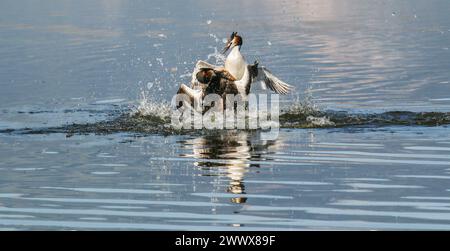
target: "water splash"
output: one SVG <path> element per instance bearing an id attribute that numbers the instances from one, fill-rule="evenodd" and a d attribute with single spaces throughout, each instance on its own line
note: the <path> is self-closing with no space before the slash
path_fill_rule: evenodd
<path id="1" fill-rule="evenodd" d="M 92 123 L 64 125 L 56 127 L 40 128 L 4 129 L 0 131 L 0 133 L 29 134 L 38 134 L 65 133 L 69 136 L 76 134 L 86 134 L 90 133 L 103 134 L 126 132 L 149 134 L 161 134 L 165 135 L 182 134 L 190 134 L 219 133 L 226 130 L 209 130 L 203 129 L 197 130 L 191 129 L 187 130 L 185 129 L 177 130 L 172 127 L 170 121 L 170 113 L 164 113 L 155 108 L 164 106 L 157 103 L 146 103 L 146 105 L 133 111 L 126 112 L 111 120 Z M 301 112 L 297 113 L 290 112 L 281 114 L 279 124 L 281 128 L 341 128 L 345 127 L 350 128 L 368 128 L 388 126 L 438 126 L 450 124 L 450 113 L 426 112 L 417 113 L 404 111 L 397 111 L 374 114 L 353 114 L 346 112 L 339 112 L 331 111 L 327 112 L 319 111 L 315 115 Z"/>
<path id="2" fill-rule="evenodd" d="M 169 103 L 165 102 L 161 102 L 153 101 L 143 89 L 141 92 L 141 98 L 139 101 L 139 105 L 131 109 L 130 115 L 136 117 L 140 117 L 138 116 L 145 117 L 156 117 L 165 120 L 167 117 L 171 112 L 171 107 Z"/>
<path id="3" fill-rule="evenodd" d="M 450 124 L 450 112 L 425 112 L 391 111 L 380 113 L 352 113 L 344 111 L 336 111 L 324 110 L 318 107 L 313 101 L 311 95 L 307 95 L 301 99 L 299 98 L 288 107 L 280 112 L 278 125 L 282 128 L 335 128 L 350 127 L 367 128 L 387 126 L 438 126 Z M 119 110 L 117 115 L 114 119 L 92 123 L 80 124 L 73 124 L 54 127 L 40 128 L 4 129 L 0 131 L 2 133 L 35 134 L 65 133 L 69 136 L 76 134 L 85 134 L 90 133 L 103 134 L 123 132 L 141 133 L 148 134 L 161 134 L 165 135 L 174 134 L 197 134 L 210 133 L 212 130 L 196 130 L 192 129 L 188 130 L 183 129 L 179 130 L 174 129 L 171 125 L 171 116 L 173 109 L 168 101 L 158 101 L 150 98 L 146 91 L 142 90 L 139 102 L 136 106 L 123 110 Z M 213 130 L 216 132 L 221 130 Z"/>
<path id="4" fill-rule="evenodd" d="M 224 65 L 225 63 L 226 58 L 225 55 L 219 52 L 217 47 L 213 46 L 209 46 L 208 48 L 212 49 L 215 51 L 207 55 L 207 61 L 215 65 Z M 212 58 L 212 62 L 211 60 Z"/>
<path id="5" fill-rule="evenodd" d="M 306 114 L 317 114 L 321 109 L 313 100 L 312 94 L 311 96 L 307 90 L 304 97 L 297 96 L 295 97 L 293 102 L 283 111 L 287 113 Z"/>

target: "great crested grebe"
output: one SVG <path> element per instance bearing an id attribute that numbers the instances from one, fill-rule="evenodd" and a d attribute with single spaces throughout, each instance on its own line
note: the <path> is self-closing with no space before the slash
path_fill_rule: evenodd
<path id="1" fill-rule="evenodd" d="M 248 65 L 245 60 L 240 51 L 243 43 L 243 38 L 236 33 L 238 32 L 233 32 L 230 37 L 222 53 L 226 53 L 230 49 L 232 50 L 228 55 L 225 61 L 225 70 L 229 72 L 233 76 L 237 79 L 237 85 L 242 84 L 246 84 L 246 81 L 239 83 L 239 81 L 244 75 Z M 292 86 L 282 81 L 273 75 L 266 67 L 260 66 L 257 71 L 254 80 L 263 82 L 262 87 L 264 90 L 267 87 L 276 93 L 281 94 L 288 94 L 293 88 Z M 246 89 L 245 86 L 240 89 Z"/>
<path id="2" fill-rule="evenodd" d="M 228 40 L 222 53 L 226 53 L 230 48 L 231 50 L 225 61 L 225 66 L 223 67 L 213 65 L 204 61 L 198 61 L 192 74 L 191 87 L 182 84 L 178 90 L 178 94 L 187 94 L 191 101 L 191 104 L 195 103 L 200 104 L 204 97 L 209 94 L 217 94 L 223 97 L 227 94 L 239 94 L 245 101 L 249 95 L 252 83 L 260 81 L 263 89 L 267 88 L 278 94 L 287 94 L 292 91 L 293 87 L 277 78 L 266 68 L 259 65 L 257 60 L 252 66 L 246 62 L 240 51 L 243 42 L 242 37 L 238 36 L 237 32 L 233 32 Z M 201 109 L 199 107 L 194 109 Z"/>

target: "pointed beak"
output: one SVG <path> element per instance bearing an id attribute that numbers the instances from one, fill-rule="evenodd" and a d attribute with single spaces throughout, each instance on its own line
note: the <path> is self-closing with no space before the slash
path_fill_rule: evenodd
<path id="1" fill-rule="evenodd" d="M 231 42 L 233 41 L 229 41 L 229 43 L 228 41 L 222 52 L 222 54 L 224 54 L 229 50 L 233 43 Z"/>

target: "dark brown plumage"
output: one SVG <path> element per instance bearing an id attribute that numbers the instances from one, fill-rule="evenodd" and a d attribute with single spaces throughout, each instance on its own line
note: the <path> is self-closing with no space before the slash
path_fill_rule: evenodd
<path id="1" fill-rule="evenodd" d="M 223 109 L 226 109 L 226 99 L 228 94 L 237 95 L 244 95 L 240 93 L 238 88 L 235 82 L 236 80 L 229 72 L 222 68 L 200 68 L 195 77 L 198 82 L 196 87 L 200 87 L 201 91 L 197 97 L 203 100 L 207 95 L 212 94 L 217 94 L 222 98 L 223 102 Z M 252 81 L 257 77 L 258 71 L 258 63 L 256 60 L 253 65 L 247 65 L 249 73 L 248 79 L 245 80 L 245 95 L 248 95 L 250 91 Z M 193 106 L 194 102 L 194 97 L 192 93 L 192 89 L 184 85 L 182 85 L 176 94 L 184 94 L 188 95 L 191 106 Z M 204 113 L 210 109 L 210 107 L 204 107 L 203 112 Z M 178 109 L 182 106 L 181 102 L 177 106 Z M 236 110 L 237 105 L 235 102 L 234 106 Z"/>
<path id="2" fill-rule="evenodd" d="M 209 94 L 217 94 L 221 96 L 223 100 L 224 109 L 226 109 L 226 98 L 227 94 L 240 95 L 239 91 L 235 83 L 235 78 L 225 70 L 220 70 L 209 68 L 201 68 L 196 77 L 201 84 L 205 86 L 203 90 L 203 97 Z M 249 78 L 245 88 L 245 94 L 248 95 L 250 91 L 252 80 L 257 76 L 258 72 L 258 63 L 257 61 L 252 65 L 247 65 L 250 74 L 250 78 Z"/>

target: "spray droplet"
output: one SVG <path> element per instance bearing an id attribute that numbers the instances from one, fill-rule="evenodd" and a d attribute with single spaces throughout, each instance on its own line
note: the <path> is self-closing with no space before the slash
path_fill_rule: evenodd
<path id="1" fill-rule="evenodd" d="M 270 47 L 272 45 L 271 41 L 267 41 L 267 43 Z"/>
<path id="2" fill-rule="evenodd" d="M 163 59 L 161 58 L 156 58 L 157 62 L 158 61 L 161 66 L 164 66 Z"/>
<path id="3" fill-rule="evenodd" d="M 153 82 L 148 82 L 147 85 L 147 89 L 151 89 L 153 86 L 154 85 Z"/>
<path id="4" fill-rule="evenodd" d="M 213 22 L 211 20 L 207 20 L 207 24 L 209 25 Z"/>

